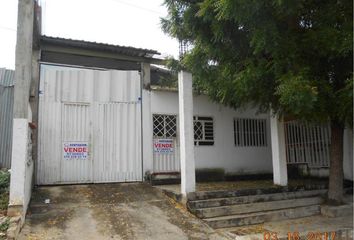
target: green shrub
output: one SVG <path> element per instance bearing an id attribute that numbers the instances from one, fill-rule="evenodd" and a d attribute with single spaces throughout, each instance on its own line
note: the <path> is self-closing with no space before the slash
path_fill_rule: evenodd
<path id="1" fill-rule="evenodd" d="M 1 224 L 0 225 L 0 231 L 3 232 L 7 231 L 8 227 L 9 227 L 10 221 L 9 219 L 5 219 L 7 220 Z"/>
<path id="2" fill-rule="evenodd" d="M 0 170 L 0 210 L 6 210 L 8 206 L 9 198 L 9 192 L 10 176 L 10 172 L 7 170 Z M 1 229 L 1 225 L 0 227 Z"/>
<path id="3" fill-rule="evenodd" d="M 8 170 L 1 170 L 0 173 L 0 193 L 6 192 L 8 190 L 10 181 L 10 174 Z"/>

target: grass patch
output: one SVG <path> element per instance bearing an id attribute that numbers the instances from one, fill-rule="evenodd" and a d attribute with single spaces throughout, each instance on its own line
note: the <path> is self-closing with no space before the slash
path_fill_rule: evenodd
<path id="1" fill-rule="evenodd" d="M 10 219 L 8 218 L 7 217 L 6 221 L 5 221 L 1 224 L 0 225 L 0 231 L 5 232 L 6 232 L 9 227 L 10 223 Z"/>
<path id="2" fill-rule="evenodd" d="M 224 190 L 231 190 L 252 189 L 257 189 L 262 188 L 260 189 L 269 188 L 276 188 L 279 186 L 274 185 L 272 180 L 241 180 L 239 181 L 235 181 L 227 182 L 229 181 L 219 182 L 201 183 L 197 183 L 197 190 L 200 191 L 205 191 Z"/>
<path id="3" fill-rule="evenodd" d="M 6 210 L 8 206 L 9 198 L 9 190 L 10 178 L 10 174 L 8 170 L 0 170 L 0 210 Z"/>

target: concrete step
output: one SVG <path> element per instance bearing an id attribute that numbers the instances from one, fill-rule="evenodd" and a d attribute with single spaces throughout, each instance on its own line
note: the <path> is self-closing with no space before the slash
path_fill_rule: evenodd
<path id="1" fill-rule="evenodd" d="M 156 173 L 148 175 L 148 180 L 149 180 L 151 185 L 153 186 L 158 185 L 164 185 L 175 184 L 179 184 L 181 180 L 180 178 L 180 174 L 178 172 L 174 172 L 168 173 L 168 172 L 166 173 Z"/>
<path id="2" fill-rule="evenodd" d="M 353 203 L 346 203 L 346 204 L 338 206 L 334 206 L 324 205 L 321 206 L 321 214 L 325 216 L 334 218 L 335 217 L 349 216 L 353 214 Z"/>
<path id="3" fill-rule="evenodd" d="M 298 191 L 319 190 L 323 190 L 327 188 L 328 187 L 325 184 L 321 185 L 314 185 L 295 187 L 281 187 L 279 186 L 271 188 L 244 189 L 232 190 L 207 191 L 203 191 L 191 193 L 190 192 L 187 196 L 189 201 L 202 200 L 212 199 L 217 198 L 224 198 L 237 197 L 255 195 L 272 194 L 276 193 L 293 192 Z"/>
<path id="4" fill-rule="evenodd" d="M 265 202 L 252 203 L 236 205 L 216 207 L 195 209 L 191 211 L 198 217 L 203 219 L 206 218 L 210 218 L 215 217 L 232 215 L 239 214 L 243 214 L 259 212 L 277 210 L 283 209 L 300 207 L 321 204 L 324 200 L 320 197 L 311 197 L 307 198 L 302 198 L 285 200 Z"/>
<path id="5" fill-rule="evenodd" d="M 192 209 L 207 208 L 214 207 L 227 206 L 239 204 L 243 204 L 260 202 L 275 201 L 291 199 L 296 199 L 300 198 L 318 196 L 326 194 L 328 190 L 311 190 L 307 191 L 286 192 L 269 194 L 253 195 L 237 197 L 220 198 L 201 200 L 189 201 L 188 204 L 189 209 L 194 210 Z"/>
<path id="6" fill-rule="evenodd" d="M 274 221 L 278 221 L 286 219 L 290 219 L 301 218 L 320 214 L 320 205 L 310 205 L 312 206 L 307 206 L 292 208 L 278 210 L 268 211 L 246 214 L 241 214 L 226 216 L 203 219 L 213 228 L 221 228 L 241 226 L 256 224 L 260 224 L 265 222 Z"/>

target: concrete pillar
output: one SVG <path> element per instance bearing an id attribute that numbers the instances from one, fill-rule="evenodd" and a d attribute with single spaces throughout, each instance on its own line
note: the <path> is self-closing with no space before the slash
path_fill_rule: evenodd
<path id="1" fill-rule="evenodd" d="M 38 1 L 35 2 L 34 11 L 33 34 L 33 40 L 32 47 L 33 45 L 32 54 L 32 80 L 30 86 L 30 105 L 32 113 L 32 125 L 31 123 L 32 132 L 31 130 L 32 136 L 31 135 L 32 142 L 32 159 L 34 163 L 37 163 L 38 155 L 38 117 L 39 95 L 39 91 L 40 69 L 40 54 L 41 56 L 40 47 L 41 28 L 42 24 L 41 7 L 39 6 Z M 33 176 L 33 179 L 36 179 L 36 176 Z"/>
<path id="2" fill-rule="evenodd" d="M 149 63 L 142 63 L 141 66 L 142 74 L 143 78 L 141 79 L 143 79 L 142 83 L 143 85 L 143 89 L 150 90 L 151 82 L 151 67 Z"/>
<path id="3" fill-rule="evenodd" d="M 13 114 L 15 118 L 27 119 L 28 115 L 28 106 L 30 90 L 30 86 L 32 75 L 32 60 L 33 38 L 34 9 L 34 0 L 19 0 L 18 4 L 17 37 L 16 47 L 15 64 L 15 77 L 14 100 L 14 110 Z"/>
<path id="4" fill-rule="evenodd" d="M 271 136 L 272 152 L 273 174 L 273 178 L 274 184 L 285 186 L 288 184 L 287 167 L 286 156 L 285 139 L 285 135 L 284 122 L 280 120 L 277 116 L 272 116 L 271 113 L 270 122 Z"/>
<path id="5" fill-rule="evenodd" d="M 153 137 L 153 131 L 152 127 L 153 125 L 152 121 L 151 108 L 151 96 L 150 85 L 151 81 L 150 72 L 150 64 L 146 63 L 142 63 L 141 67 L 142 81 L 142 133 L 143 139 L 142 137 L 143 155 L 143 174 L 146 174 L 146 172 L 151 172 L 153 169 L 153 151 L 152 147 L 153 145 L 152 141 Z"/>
<path id="6" fill-rule="evenodd" d="M 193 102 L 192 79 L 192 74 L 182 71 L 178 75 L 179 104 L 179 121 L 180 143 L 180 149 L 181 171 L 181 193 L 186 197 L 189 192 L 195 192 L 195 170 L 194 147 L 194 139 L 193 116 Z"/>
<path id="7" fill-rule="evenodd" d="M 14 104 L 13 144 L 11 166 L 10 194 L 8 215 L 24 215 L 26 211 L 29 201 L 31 193 L 31 183 L 33 172 L 33 165 L 31 156 L 30 139 L 30 134 L 29 124 L 32 120 L 31 108 L 29 107 L 30 87 L 32 76 L 32 62 L 34 11 L 34 0 L 19 0 L 18 5 L 17 41 L 16 46 L 15 73 Z"/>
<path id="8" fill-rule="evenodd" d="M 33 126 L 32 133 L 32 156 L 33 162 L 37 163 L 38 155 L 37 148 L 38 150 L 38 120 L 39 92 L 39 88 L 40 70 L 40 66 L 39 62 L 40 58 L 40 51 L 38 50 L 33 50 L 32 59 L 32 79 L 30 89 L 30 105 L 32 113 L 32 117 L 28 120 L 32 119 Z M 35 179 L 35 175 L 33 178 Z"/>

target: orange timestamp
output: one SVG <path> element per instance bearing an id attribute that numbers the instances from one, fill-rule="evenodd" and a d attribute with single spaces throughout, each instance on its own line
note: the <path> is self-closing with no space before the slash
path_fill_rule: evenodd
<path id="1" fill-rule="evenodd" d="M 287 240 L 336 240 L 336 232 L 334 231 L 332 232 L 310 232 L 306 233 L 306 235 L 302 236 L 301 237 L 299 232 L 288 232 L 287 235 Z M 264 232 L 263 236 L 263 240 L 278 240 L 278 233 L 276 232 Z M 281 239 L 285 239 L 284 237 Z"/>

